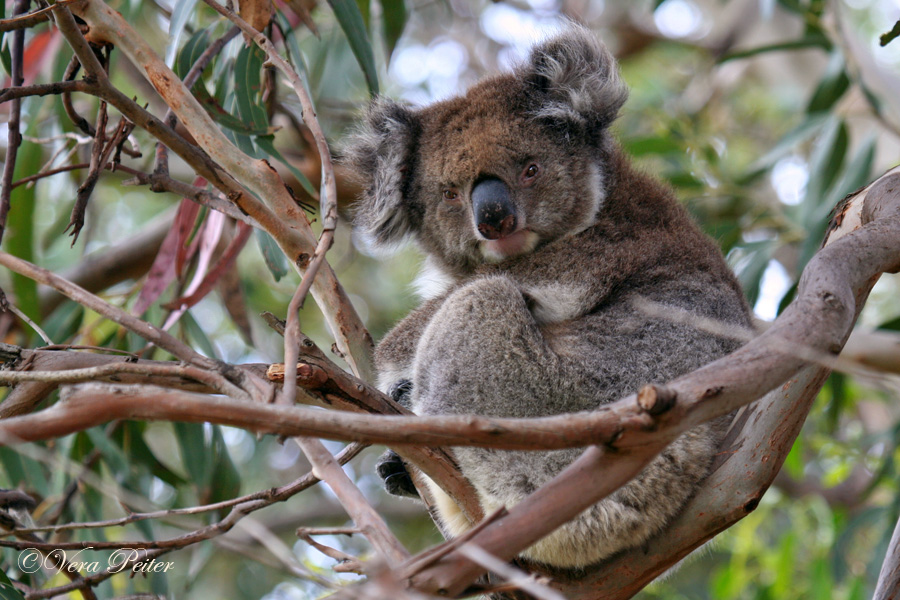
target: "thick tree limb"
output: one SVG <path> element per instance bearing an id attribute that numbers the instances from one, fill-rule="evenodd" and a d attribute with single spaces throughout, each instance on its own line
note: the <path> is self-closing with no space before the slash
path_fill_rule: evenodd
<path id="1" fill-rule="evenodd" d="M 144 75 L 188 129 L 197 143 L 228 175 L 220 171 L 215 179 L 207 179 L 232 199 L 243 203 L 242 208 L 254 217 L 276 240 L 298 269 L 304 272 L 315 253 L 317 242 L 304 215 L 277 173 L 267 161 L 252 159 L 235 147 L 223 134 L 189 91 L 147 44 L 118 13 L 99 0 L 85 0 L 73 8 L 90 27 L 88 37 L 95 43 L 109 43 L 120 49 Z M 371 357 L 372 339 L 361 323 L 343 289 L 326 262 L 312 285 L 312 292 L 323 312 L 341 351 L 357 375 L 366 380 L 372 380 Z M 243 182 L 251 192 L 269 203 L 270 209 L 254 201 L 251 194 L 245 193 L 237 181 Z M 220 187 L 220 180 L 227 180 L 228 187 Z"/>

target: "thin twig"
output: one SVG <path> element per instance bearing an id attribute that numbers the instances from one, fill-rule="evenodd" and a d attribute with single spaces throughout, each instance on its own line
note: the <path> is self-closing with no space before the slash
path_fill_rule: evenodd
<path id="1" fill-rule="evenodd" d="M 19 274 L 51 287 L 73 300 L 113 321 L 171 353 L 175 357 L 202 368 L 215 370 L 219 367 L 217 361 L 202 356 L 187 345 L 169 334 L 154 326 L 131 315 L 127 312 L 104 301 L 98 297 L 45 269 L 39 267 L 5 252 L 0 252 L 0 264 Z"/>
<path id="2" fill-rule="evenodd" d="M 25 381 L 37 381 L 57 383 L 76 383 L 96 380 L 102 378 L 125 373 L 148 376 L 148 383 L 157 383 L 164 380 L 151 379 L 159 377 L 187 378 L 206 385 L 218 392 L 243 401 L 252 401 L 251 396 L 214 371 L 176 363 L 170 365 L 127 362 L 116 362 L 94 367 L 56 371 L 20 371 L 6 370 L 0 371 L 0 383 L 13 384 Z"/>
<path id="3" fill-rule="evenodd" d="M 315 475 L 328 484 L 356 525 L 378 552 L 394 565 L 409 558 L 408 552 L 390 531 L 385 521 L 369 503 L 358 488 L 340 466 L 334 457 L 318 439 L 302 437 L 294 439 L 311 463 Z"/>
<path id="4" fill-rule="evenodd" d="M 154 519 L 169 519 L 173 517 L 201 514 L 224 509 L 248 502 L 260 500 L 273 504 L 284 501 L 311 485 L 308 481 L 309 474 L 305 474 L 292 482 L 282 486 L 270 488 L 228 500 L 185 508 L 132 513 L 125 517 L 101 521 L 69 523 L 58 525 L 36 527 L 24 530 L 30 532 L 55 532 L 75 530 L 124 526 L 140 521 Z M 357 443 L 351 443 L 342 450 L 335 458 L 342 466 L 353 459 L 368 446 Z"/>

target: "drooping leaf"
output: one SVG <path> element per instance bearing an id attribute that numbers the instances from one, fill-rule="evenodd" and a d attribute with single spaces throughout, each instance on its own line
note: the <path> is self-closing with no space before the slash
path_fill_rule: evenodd
<path id="1" fill-rule="evenodd" d="M 213 459 L 204 425 L 196 423 L 187 423 L 175 422 L 173 427 L 181 455 L 183 468 L 192 483 L 199 488 L 205 488 L 209 484 L 212 473 Z"/>
<path id="2" fill-rule="evenodd" d="M 183 198 L 171 228 L 162 242 L 132 310 L 135 315 L 141 315 L 152 305 L 175 279 L 176 275 L 176 257 L 182 237 L 182 224 L 190 218 L 189 214 L 198 208 L 197 203 Z"/>
<path id="3" fill-rule="evenodd" d="M 34 262 L 35 255 L 34 240 L 37 209 L 36 186 L 21 185 L 12 190 L 6 230 L 4 234 L 3 241 L 7 252 L 21 259 Z M 40 323 L 40 310 L 37 284 L 34 280 L 15 273 L 11 273 L 12 287 L 17 307 L 36 323 Z M 13 179 L 17 180 L 40 171 L 42 163 L 42 145 L 24 140 L 18 151 Z M 26 136 L 37 137 L 38 133 L 37 125 L 38 119 L 32 119 L 26 131 Z M 38 103 L 30 103 L 31 110 L 38 109 Z M 28 123 L 26 114 L 23 110 L 23 121 Z"/>
<path id="4" fill-rule="evenodd" d="M 364 25 L 366 31 L 370 31 L 371 27 L 371 0 L 356 0 L 356 3 L 362 17 Z"/>
<path id="5" fill-rule="evenodd" d="M 190 296 L 195 294 L 206 276 L 214 253 L 222 233 L 226 219 L 225 215 L 217 211 L 210 211 L 207 216 L 194 242 L 199 245 L 195 270 L 191 280 L 185 291 L 185 295 Z M 176 301 L 165 306 L 171 311 L 163 325 L 163 329 L 168 329 L 183 316 L 190 307 L 185 304 L 180 304 Z M 207 291 L 197 295 L 196 302 L 206 295 Z"/>
<path id="6" fill-rule="evenodd" d="M 4 571 L 0 570 L 0 600 L 24 600 L 24 596 L 14 586 Z"/>
<path id="7" fill-rule="evenodd" d="M 383 29 L 388 59 L 392 56 L 398 41 L 404 30 L 408 19 L 408 15 L 404 0 L 381 0 Z"/>
<path id="8" fill-rule="evenodd" d="M 829 120 L 829 115 L 825 114 L 807 115 L 801 123 L 782 137 L 775 146 L 764 155 L 755 161 L 748 169 L 748 174 L 766 170 L 789 152 L 818 133 Z"/>
<path id="9" fill-rule="evenodd" d="M 209 94 L 205 87 L 199 84 L 193 90 L 195 97 L 214 121 L 226 128 L 237 133 L 249 136 L 262 135 L 269 135 L 273 133 L 273 128 L 266 126 L 259 128 L 236 117 L 223 108 L 214 97 Z"/>
<path id="10" fill-rule="evenodd" d="M 249 124 L 258 129 L 265 129 L 268 125 L 268 120 L 265 109 L 261 105 L 260 101 L 261 85 L 261 71 L 266 54 L 258 47 L 254 45 L 242 47 L 235 60 L 234 85 L 235 102 L 238 114 L 242 121 Z"/>
<path id="11" fill-rule="evenodd" d="M 840 172 L 845 158 L 849 140 L 849 135 L 845 122 L 840 119 L 831 119 L 817 142 L 810 160 L 810 172 L 805 197 L 801 204 L 802 214 L 807 217 L 814 212 L 814 208 L 824 201 L 826 192 L 834 182 Z"/>
<path id="12" fill-rule="evenodd" d="M 828 112 L 850 87 L 850 80 L 846 72 L 843 56 L 838 52 L 833 53 L 825 72 L 810 100 L 806 109 L 806 113 Z"/>
<path id="13" fill-rule="evenodd" d="M 219 426 L 213 426 L 212 445 L 213 466 L 211 479 L 212 484 L 208 490 L 206 496 L 202 498 L 203 502 L 209 503 L 227 500 L 236 496 L 240 493 L 241 480 L 238 472 L 231 458 Z"/>
<path id="14" fill-rule="evenodd" d="M 265 262 L 276 282 L 278 281 L 288 273 L 289 267 L 287 260 L 284 254 L 270 235 L 261 230 L 255 230 L 256 238 Z"/>
<path id="15" fill-rule="evenodd" d="M 182 314 L 179 321 L 184 328 L 188 336 L 199 348 L 206 356 L 216 359 L 220 359 L 214 345 L 205 332 L 196 321 L 189 311 Z"/>
<path id="16" fill-rule="evenodd" d="M 184 201 L 179 207 L 174 226 L 177 231 L 178 237 L 176 245 L 175 262 L 175 268 L 176 276 L 180 278 L 184 276 L 186 266 L 192 258 L 196 250 L 198 241 L 194 234 L 202 227 L 205 214 L 201 214 L 201 206 L 191 201 Z M 206 184 L 204 180 L 200 185 Z"/>
<path id="17" fill-rule="evenodd" d="M 173 70 L 180 79 L 184 79 L 192 67 L 209 46 L 209 27 L 193 34 L 178 52 L 173 68 Z M 198 82 L 194 87 L 202 84 Z"/>
<path id="18" fill-rule="evenodd" d="M 85 311 L 83 306 L 71 301 L 64 301 L 59 306 L 49 317 L 45 319 L 42 325 L 43 329 L 52 340 L 57 343 L 64 343 L 73 337 L 79 330 L 83 322 Z"/>
<path id="19" fill-rule="evenodd" d="M 237 233 L 214 265 L 203 273 L 202 279 L 196 285 L 192 284 L 186 291 L 184 296 L 172 302 L 172 305 L 189 308 L 197 303 L 212 290 L 226 271 L 230 269 L 236 260 L 239 253 L 246 243 L 252 231 L 252 227 L 244 223 L 238 223 Z M 201 271 L 198 266 L 198 273 Z"/>
<path id="20" fill-rule="evenodd" d="M 233 264 L 224 270 L 218 282 L 218 290 L 227 313 L 237 328 L 242 338 L 247 345 L 253 345 L 252 332 L 248 309 L 237 267 Z"/>
<path id="21" fill-rule="evenodd" d="M 184 33 L 188 21 L 193 13 L 197 0 L 181 0 L 174 4 L 173 11 L 169 21 L 169 38 L 166 47 L 166 52 L 165 61 L 168 66 L 173 67 L 180 40 Z"/>
<path id="22" fill-rule="evenodd" d="M 327 0 L 350 44 L 351 49 L 362 69 L 371 95 L 377 95 L 379 91 L 377 76 L 374 59 L 374 55 L 362 15 L 355 0 Z"/>

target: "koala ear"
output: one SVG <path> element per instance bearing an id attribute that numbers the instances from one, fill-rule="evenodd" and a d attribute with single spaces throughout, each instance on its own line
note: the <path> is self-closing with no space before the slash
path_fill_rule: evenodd
<path id="1" fill-rule="evenodd" d="M 586 28 L 572 24 L 566 31 L 534 47 L 526 65 L 520 68 L 520 76 L 546 95 L 536 113 L 539 118 L 559 119 L 594 130 L 607 127 L 616 117 L 628 94 L 628 89 L 620 78 L 616 61 L 604 45 Z"/>
<path id="2" fill-rule="evenodd" d="M 406 194 L 413 167 L 414 151 L 420 128 L 418 118 L 412 109 L 385 98 L 378 98 L 370 104 L 360 127 L 346 138 L 341 146 L 341 163 L 347 166 L 351 176 L 364 187 L 364 191 L 354 210 L 354 223 L 372 249 L 388 249 L 401 243 L 414 231 L 419 216 Z"/>

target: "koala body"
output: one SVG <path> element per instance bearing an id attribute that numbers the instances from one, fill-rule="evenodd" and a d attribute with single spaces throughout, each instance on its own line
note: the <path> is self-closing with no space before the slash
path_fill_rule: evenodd
<path id="1" fill-rule="evenodd" d="M 576 26 L 534 48 L 528 61 L 510 73 L 483 80 L 462 96 L 416 109 L 382 99 L 373 103 L 362 126 L 345 147 L 346 161 L 366 188 L 357 210 L 356 225 L 375 246 L 387 247 L 411 239 L 424 251 L 428 296 L 423 304 L 388 333 L 375 350 L 380 388 L 401 394 L 417 415 L 470 414 L 501 417 L 533 417 L 590 410 L 636 391 L 642 384 L 671 380 L 735 349 L 738 344 L 679 322 L 645 314 L 633 302 L 640 297 L 710 319 L 746 326 L 750 317 L 741 290 L 714 243 L 701 233 L 667 188 L 632 168 L 607 131 L 628 94 L 610 54 L 588 31 Z M 635 479 L 523 553 L 523 557 L 558 567 L 577 568 L 596 563 L 659 532 L 691 496 L 705 476 L 727 423 L 719 421 L 699 426 L 677 439 Z M 513 505 L 550 480 L 580 454 L 580 449 L 536 452 L 454 448 L 462 473 L 471 481 L 486 512 Z M 456 536 L 470 526 L 450 498 L 432 484 L 444 530 Z"/>

